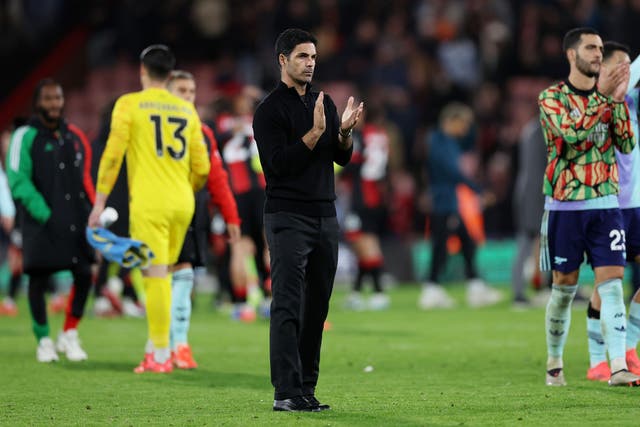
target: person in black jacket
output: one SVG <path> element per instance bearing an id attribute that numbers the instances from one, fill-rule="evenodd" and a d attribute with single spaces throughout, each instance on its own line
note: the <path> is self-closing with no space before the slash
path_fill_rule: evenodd
<path id="1" fill-rule="evenodd" d="M 318 381 L 321 340 L 337 265 L 339 231 L 336 216 L 333 162 L 343 166 L 349 162 L 353 149 L 351 134 L 363 110 L 363 102 L 356 106 L 351 96 L 341 120 L 330 97 L 312 90 L 310 85 L 316 62 L 316 38 L 308 32 L 298 29 L 287 29 L 279 35 L 275 47 L 281 74 L 281 82 L 259 105 L 254 116 L 253 127 L 266 182 L 266 198 L 264 212 L 265 230 L 271 258 L 272 296 L 270 327 L 270 348 L 271 380 L 275 390 L 273 410 L 278 411 L 316 411 L 329 409 L 329 405 L 323 405 L 315 398 L 315 388 Z"/>
<path id="2" fill-rule="evenodd" d="M 35 114 L 28 122 L 13 133 L 6 162 L 8 179 L 12 194 L 17 203 L 23 247 L 23 269 L 30 279 L 28 297 L 33 323 L 33 329 L 38 341 L 37 360 L 41 362 L 56 361 L 58 357 L 49 333 L 44 295 L 51 275 L 59 270 L 71 270 L 74 277 L 74 285 L 70 295 L 63 331 L 58 338 L 57 350 L 65 353 L 68 359 L 74 361 L 86 360 L 87 355 L 81 347 L 78 337 L 77 326 L 82 316 L 91 284 L 90 266 L 94 259 L 94 253 L 85 238 L 84 227 L 87 221 L 95 195 L 93 184 L 90 176 L 91 152 L 89 144 L 83 132 L 63 119 L 64 98 L 61 85 L 52 79 L 44 79 L 37 85 L 34 95 Z"/>

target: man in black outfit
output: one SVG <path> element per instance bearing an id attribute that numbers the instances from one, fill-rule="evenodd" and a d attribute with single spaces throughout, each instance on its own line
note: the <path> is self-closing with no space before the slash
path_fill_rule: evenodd
<path id="1" fill-rule="evenodd" d="M 278 411 L 317 411 L 330 409 L 315 398 L 315 387 L 317 383 L 323 326 L 328 310 L 337 264 L 339 230 L 336 217 L 333 162 L 343 166 L 349 162 L 352 152 L 351 133 L 363 110 L 363 102 L 355 107 L 351 96 L 340 120 L 333 100 L 321 92 L 313 92 L 310 85 L 316 62 L 316 38 L 306 31 L 288 28 L 278 36 L 275 48 L 281 72 L 281 82 L 259 105 L 254 116 L 253 127 L 267 186 L 264 219 L 266 235 L 271 257 L 272 297 L 270 328 L 270 349 L 271 379 L 275 390 L 273 410 Z"/>

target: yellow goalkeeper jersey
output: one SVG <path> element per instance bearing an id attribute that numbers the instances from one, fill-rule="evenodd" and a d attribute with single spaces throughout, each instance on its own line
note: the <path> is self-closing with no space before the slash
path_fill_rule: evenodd
<path id="1" fill-rule="evenodd" d="M 100 163 L 96 190 L 100 193 L 109 194 L 115 184 L 124 155 L 126 154 L 130 203 L 131 209 L 145 209 L 156 210 L 193 208 L 194 191 L 203 186 L 207 178 L 210 165 L 198 115 L 194 107 L 189 103 L 171 94 L 166 89 L 150 88 L 142 91 L 123 95 L 117 101 L 113 110 L 110 134 Z"/>

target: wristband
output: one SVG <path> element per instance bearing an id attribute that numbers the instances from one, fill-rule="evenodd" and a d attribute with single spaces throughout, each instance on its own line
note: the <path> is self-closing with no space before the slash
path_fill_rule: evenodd
<path id="1" fill-rule="evenodd" d="M 352 128 L 347 131 L 346 132 L 341 129 L 339 129 L 339 135 L 346 139 L 347 138 L 351 137 L 352 133 Z"/>

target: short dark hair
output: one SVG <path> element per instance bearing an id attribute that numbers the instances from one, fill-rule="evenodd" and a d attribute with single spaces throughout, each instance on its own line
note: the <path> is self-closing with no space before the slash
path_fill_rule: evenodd
<path id="1" fill-rule="evenodd" d="M 173 69 L 176 61 L 174 56 L 170 49 L 166 45 L 160 44 L 155 44 L 149 46 L 142 51 L 140 55 L 140 60 L 143 65 L 152 79 L 165 80 Z"/>
<path id="2" fill-rule="evenodd" d="M 613 41 L 608 41 L 603 44 L 604 53 L 603 54 L 603 60 L 607 60 L 617 51 L 621 51 L 629 55 L 630 54 L 630 50 L 629 46 L 624 44 Z"/>
<path id="3" fill-rule="evenodd" d="M 570 49 L 575 48 L 580 41 L 583 34 L 587 34 L 600 35 L 595 29 L 588 27 L 579 27 L 571 30 L 566 33 L 563 39 L 563 51 L 565 52 Z"/>
<path id="4" fill-rule="evenodd" d="M 38 102 L 42 92 L 43 88 L 49 86 L 56 86 L 62 89 L 62 85 L 58 82 L 52 78 L 48 77 L 43 79 L 38 82 L 34 90 L 32 101 L 32 106 L 35 108 Z"/>
<path id="5" fill-rule="evenodd" d="M 278 37 L 275 44 L 276 59 L 281 53 L 288 57 L 297 45 L 304 43 L 312 43 L 317 46 L 317 38 L 305 30 L 294 28 L 290 28 L 283 31 Z"/>

